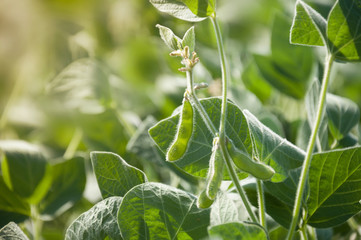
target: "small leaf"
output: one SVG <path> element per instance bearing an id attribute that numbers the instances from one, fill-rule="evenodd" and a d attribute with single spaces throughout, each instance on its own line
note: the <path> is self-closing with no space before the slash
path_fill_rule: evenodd
<path id="1" fill-rule="evenodd" d="M 184 0 L 150 0 L 154 7 L 158 9 L 160 11 L 171 15 L 177 18 L 187 21 L 194 22 L 202 21 L 206 18 L 204 17 L 200 17 L 193 13 L 186 4 Z"/>
<path id="2" fill-rule="evenodd" d="M 233 200 L 229 198 L 227 194 L 222 192 L 219 192 L 215 201 L 212 205 L 211 209 L 210 218 L 210 226 L 223 224 L 231 222 L 236 222 L 240 220 L 239 214 L 238 213 L 238 209 L 235 204 Z"/>
<path id="3" fill-rule="evenodd" d="M 197 111 L 195 111 L 194 131 L 187 150 L 184 156 L 179 160 L 174 162 L 175 165 L 194 176 L 206 178 L 208 170 L 212 147 L 212 140 L 214 136 L 210 132 Z M 251 153 L 251 140 L 249 134 L 247 122 L 241 110 L 237 106 L 230 102 L 228 102 L 226 133 L 236 146 L 238 148 Z M 170 117 L 159 122 L 159 123 L 149 130 L 149 132 L 152 138 L 161 150 L 165 153 L 173 141 L 177 129 L 177 125 L 179 118 L 179 113 L 178 113 Z M 221 104 L 221 100 L 218 98 L 208 98 L 200 101 L 215 127 L 218 128 L 220 120 Z M 224 180 L 229 180 L 230 178 L 227 170 L 225 168 L 224 173 Z M 239 172 L 238 174 L 240 178 L 244 178 L 248 175 L 243 172 Z"/>
<path id="4" fill-rule="evenodd" d="M 266 231 L 259 225 L 253 223 L 243 222 L 233 222 L 231 223 L 227 223 L 209 227 L 208 231 L 211 237 L 218 237 L 223 240 L 232 240 L 236 239 L 243 240 L 255 240 L 253 239 L 262 240 L 268 240 L 268 237 Z"/>
<path id="5" fill-rule="evenodd" d="M 167 46 L 173 50 L 177 50 L 180 48 L 182 40 L 174 34 L 172 30 L 159 24 L 157 24 L 156 27 L 159 28 L 160 36 Z"/>
<path id="6" fill-rule="evenodd" d="M 180 0 L 180 1 L 185 3 L 190 10 L 196 15 L 199 17 L 207 17 L 212 15 L 215 11 L 214 0 Z"/>
<path id="7" fill-rule="evenodd" d="M 209 221 L 210 209 L 198 209 L 196 205 L 197 200 L 195 196 L 191 194 L 164 184 L 156 183 L 144 183 L 133 188 L 125 195 L 118 211 L 118 222 L 120 230 L 124 239 L 140 239 L 144 240 L 149 239 L 201 239 L 207 236 L 207 228 Z"/>
<path id="8" fill-rule="evenodd" d="M 327 28 L 328 43 L 330 51 L 338 60 L 347 61 L 361 61 L 361 7 L 360 0 L 337 0 L 329 16 Z"/>
<path id="9" fill-rule="evenodd" d="M 130 189 L 139 184 L 141 184 L 147 181 L 145 174 L 140 170 L 130 165 L 118 155 L 113 153 L 105 152 L 91 152 L 91 159 L 93 167 L 97 180 L 100 190 L 104 199 L 111 196 L 124 196 Z"/>
<path id="10" fill-rule="evenodd" d="M 316 11 L 303 1 L 297 1 L 294 20 L 293 19 L 293 24 L 291 28 L 291 37 L 290 39 L 291 43 L 296 44 L 315 46 L 324 46 L 326 42 L 327 38 L 326 34 L 327 24 L 325 19 Z"/>
<path id="11" fill-rule="evenodd" d="M 335 139 L 339 140 L 345 137 L 349 132 L 360 120 L 360 110 L 357 104 L 350 100 L 336 95 L 331 94 L 327 94 L 326 101 L 326 109 L 329 121 L 329 128 L 331 132 Z"/>
<path id="12" fill-rule="evenodd" d="M 338 150 L 315 154 L 312 159 L 309 174 L 310 195 L 307 204 L 308 214 L 307 219 L 307 223 L 314 227 L 321 228 L 331 227 L 342 223 L 360 211 L 361 207 L 360 201 L 361 197 L 361 147 L 355 147 L 353 148 Z"/>
<path id="13" fill-rule="evenodd" d="M 244 110 L 243 112 L 247 119 L 249 127 L 252 137 L 254 140 L 253 146 L 254 148 L 254 155 L 261 161 L 272 167 L 276 172 L 271 180 L 274 182 L 279 182 L 283 181 L 287 178 L 289 170 L 297 168 L 301 166 L 303 162 L 305 153 L 304 151 L 294 145 L 278 135 L 271 130 L 260 122 L 254 115 L 247 110 Z"/>
<path id="14" fill-rule="evenodd" d="M 13 222 L 11 222 L 7 224 L 7 225 L 0 229 L 0 239 L 3 240 L 28 240 L 28 238 L 20 228 L 18 225 Z"/>
<path id="15" fill-rule="evenodd" d="M 63 160 L 52 165 L 52 180 L 51 187 L 47 194 L 41 202 L 39 207 L 42 219 L 46 219 L 49 220 L 63 213 L 71 207 L 82 197 L 86 182 L 86 173 L 85 169 L 84 160 L 82 157 L 75 157 L 68 160 Z"/>
<path id="16" fill-rule="evenodd" d="M 117 212 L 120 205 L 122 201 L 122 197 L 110 197 L 98 203 L 89 210 L 81 215 L 76 219 L 72 223 L 68 228 L 66 232 L 65 239 L 68 240 L 74 240 L 72 239 L 83 240 L 92 239 L 101 240 L 105 239 L 108 235 L 112 240 L 122 240 L 121 234 L 118 227 L 117 220 Z"/>
<path id="17" fill-rule="evenodd" d="M 1 164 L 2 172 L 6 185 L 13 191 L 20 196 L 27 199 L 31 200 L 31 198 L 37 190 L 45 175 L 48 164 L 44 157 L 36 146 L 30 144 L 22 141 L 15 141 L 5 140 L 0 142 L 0 148 L 3 153 Z M 33 196 L 37 198 L 39 196 Z"/>
<path id="18" fill-rule="evenodd" d="M 189 48 L 189 52 L 192 53 L 194 51 L 195 47 L 195 36 L 194 27 L 192 27 L 188 29 L 184 36 L 182 40 L 182 45 L 183 47 L 188 46 Z"/>

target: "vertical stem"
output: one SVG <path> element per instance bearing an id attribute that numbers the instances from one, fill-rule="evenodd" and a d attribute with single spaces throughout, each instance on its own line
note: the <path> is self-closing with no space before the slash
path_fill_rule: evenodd
<path id="1" fill-rule="evenodd" d="M 300 231 L 302 238 L 302 240 L 308 240 L 307 230 L 307 226 L 306 225 L 301 228 L 301 233 Z"/>
<path id="2" fill-rule="evenodd" d="M 72 138 L 63 156 L 64 159 L 69 159 L 73 157 L 75 153 L 82 138 L 83 134 L 82 130 L 78 127 L 79 128 L 76 128 Z"/>
<path id="3" fill-rule="evenodd" d="M 41 220 L 40 221 L 38 208 L 36 205 L 31 205 L 31 217 L 33 228 L 33 239 L 35 240 L 39 240 L 41 239 L 41 235 L 43 223 Z"/>
<path id="4" fill-rule="evenodd" d="M 212 22 L 214 28 L 217 41 L 217 44 L 220 58 L 222 75 L 222 98 L 221 117 L 219 129 L 219 134 L 220 142 L 223 143 L 225 142 L 225 130 L 226 126 L 227 106 L 227 89 L 228 81 L 227 77 L 228 77 L 226 60 L 224 48 L 220 29 L 215 15 L 210 18 Z"/>
<path id="5" fill-rule="evenodd" d="M 298 222 L 298 218 L 300 213 L 302 200 L 305 187 L 308 176 L 308 171 L 311 163 L 312 155 L 317 135 L 321 120 L 322 116 L 322 112 L 325 104 L 326 95 L 329 82 L 331 69 L 334 59 L 334 55 L 328 55 L 326 58 L 326 62 L 321 89 L 316 119 L 309 141 L 303 166 L 297 190 L 295 202 L 293 212 L 292 220 L 287 237 L 288 240 L 292 239 Z"/>
<path id="6" fill-rule="evenodd" d="M 265 214 L 266 210 L 264 194 L 263 184 L 261 180 L 257 179 L 257 183 L 258 197 L 259 215 L 260 223 L 263 227 L 265 229 L 267 229 L 266 218 Z"/>

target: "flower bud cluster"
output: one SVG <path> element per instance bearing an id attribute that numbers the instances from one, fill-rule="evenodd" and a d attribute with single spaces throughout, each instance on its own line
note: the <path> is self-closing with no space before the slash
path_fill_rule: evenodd
<path id="1" fill-rule="evenodd" d="M 189 48 L 190 47 L 186 46 L 182 49 L 179 49 L 174 51 L 170 53 L 170 56 L 178 57 L 182 57 L 183 58 L 181 62 L 185 67 L 179 68 L 178 70 L 182 72 L 184 72 L 191 71 L 195 65 L 199 62 L 199 58 L 197 56 L 196 52 L 192 52 L 192 55 L 190 59 L 190 53 Z"/>

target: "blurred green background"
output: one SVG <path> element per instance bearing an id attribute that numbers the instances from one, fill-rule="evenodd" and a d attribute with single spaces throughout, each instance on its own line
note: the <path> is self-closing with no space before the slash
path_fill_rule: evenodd
<path id="1" fill-rule="evenodd" d="M 194 24 L 175 19 L 159 12 L 146 0 L 0 0 L 0 140 L 11 139 L 20 139 L 42 146 L 48 159 L 72 157 L 76 151 L 88 156 L 90 151 L 111 151 L 120 155 L 130 163 L 142 169 L 155 181 L 172 182 L 167 167 L 156 159 L 150 159 L 135 150 L 134 142 L 139 136 L 143 121 L 150 125 L 170 115 L 181 102 L 186 84 L 184 74 L 176 70 L 181 66 L 179 59 L 168 56 L 170 51 L 161 41 L 156 24 L 160 24 L 170 28 L 181 37 L 188 28 L 194 25 L 196 33 L 196 49 L 201 61 L 195 70 L 195 82 L 209 82 L 210 88 L 199 92 L 199 97 L 220 96 L 220 68 L 212 26 L 209 20 Z M 242 108 L 248 108 L 267 125 L 279 134 L 302 146 L 297 133 L 302 121 L 306 120 L 303 99 L 311 80 L 323 73 L 319 63 L 324 55 L 322 48 L 313 49 L 288 45 L 288 37 L 293 15 L 295 0 L 217 0 L 217 11 L 221 25 L 231 72 L 230 98 Z M 71 220 L 100 199 L 88 159 L 87 158 L 88 180 L 84 198 L 60 217 L 45 225 L 44 236 L 49 239 L 61 239 L 64 230 Z M 330 91 L 349 98 L 361 106 L 361 74 L 359 64 L 340 64 L 335 64 Z M 330 0 L 308 2 L 326 16 L 334 1 Z"/>

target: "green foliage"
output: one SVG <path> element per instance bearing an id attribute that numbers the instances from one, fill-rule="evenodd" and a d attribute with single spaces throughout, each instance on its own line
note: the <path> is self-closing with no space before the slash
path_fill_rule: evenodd
<path id="1" fill-rule="evenodd" d="M 11 222 L 7 224 L 7 225 L 0 229 L 0 238 L 3 240 L 28 240 L 28 238 L 24 233 L 14 222 Z"/>
<path id="2" fill-rule="evenodd" d="M 118 222 L 123 238 L 128 239 L 172 239 L 176 237 L 179 239 L 200 239 L 207 236 L 207 227 L 209 224 L 209 217 L 210 211 L 207 209 L 203 210 L 196 207 L 196 197 L 191 194 L 164 184 L 154 183 L 144 183 L 133 188 L 125 195 L 118 211 Z"/>
<path id="3" fill-rule="evenodd" d="M 250 240 L 254 239 L 267 240 L 268 238 L 266 233 L 264 229 L 258 225 L 250 223 L 232 222 L 234 223 L 228 223 L 219 225 L 211 226 L 209 229 L 210 236 L 215 237 L 221 237 L 221 239 L 228 240 L 234 239 L 241 240 Z"/>

